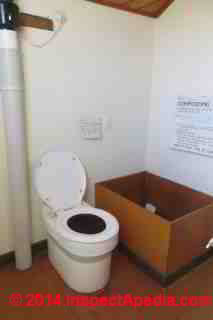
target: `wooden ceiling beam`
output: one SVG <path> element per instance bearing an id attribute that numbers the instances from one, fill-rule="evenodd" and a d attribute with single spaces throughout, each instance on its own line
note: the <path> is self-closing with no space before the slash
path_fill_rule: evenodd
<path id="1" fill-rule="evenodd" d="M 54 29 L 54 25 L 52 20 L 47 18 L 42 17 L 29 14 L 23 13 L 21 13 L 20 16 L 19 25 L 22 27 L 28 27 L 40 29 L 44 30 L 53 31 Z"/>

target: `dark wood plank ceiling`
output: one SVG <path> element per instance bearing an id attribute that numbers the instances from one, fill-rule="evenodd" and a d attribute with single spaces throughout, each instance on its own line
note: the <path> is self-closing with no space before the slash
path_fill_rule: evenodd
<path id="1" fill-rule="evenodd" d="M 86 0 L 88 1 L 108 6 L 122 10 L 123 10 L 146 16 L 153 17 L 158 17 L 175 1 L 173 0 Z"/>

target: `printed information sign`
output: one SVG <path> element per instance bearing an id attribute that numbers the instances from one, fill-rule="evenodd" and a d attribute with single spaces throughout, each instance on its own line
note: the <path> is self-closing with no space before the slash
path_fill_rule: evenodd
<path id="1" fill-rule="evenodd" d="M 172 143 L 171 148 L 173 149 L 196 153 L 202 155 L 213 157 L 213 107 L 212 98 L 203 96 L 201 97 L 178 97 L 176 101 L 174 132 L 172 138 Z"/>

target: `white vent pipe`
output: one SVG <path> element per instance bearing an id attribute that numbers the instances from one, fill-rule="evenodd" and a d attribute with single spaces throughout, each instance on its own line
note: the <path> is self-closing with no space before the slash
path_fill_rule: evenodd
<path id="1" fill-rule="evenodd" d="M 8 177 L 9 181 L 9 193 L 11 208 L 13 227 L 16 264 L 17 269 L 22 270 L 28 269 L 32 265 L 31 246 L 31 220 L 29 206 L 29 194 L 27 160 L 27 147 L 25 131 L 24 93 L 24 85 L 23 74 L 18 36 L 16 30 L 6 30 L 4 29 L 0 31 L 0 90 L 2 98 L 3 112 L 4 117 L 7 148 Z"/>

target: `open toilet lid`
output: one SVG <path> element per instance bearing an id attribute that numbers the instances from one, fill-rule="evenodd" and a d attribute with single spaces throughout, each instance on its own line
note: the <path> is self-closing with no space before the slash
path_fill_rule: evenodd
<path id="1" fill-rule="evenodd" d="M 41 200 L 49 207 L 55 211 L 60 210 L 64 210 L 73 208 L 80 205 L 85 193 L 86 187 L 86 173 L 84 168 L 80 161 L 76 155 L 69 151 L 51 151 L 46 153 L 41 157 L 39 162 L 35 169 L 34 174 L 34 181 L 35 187 Z"/>

